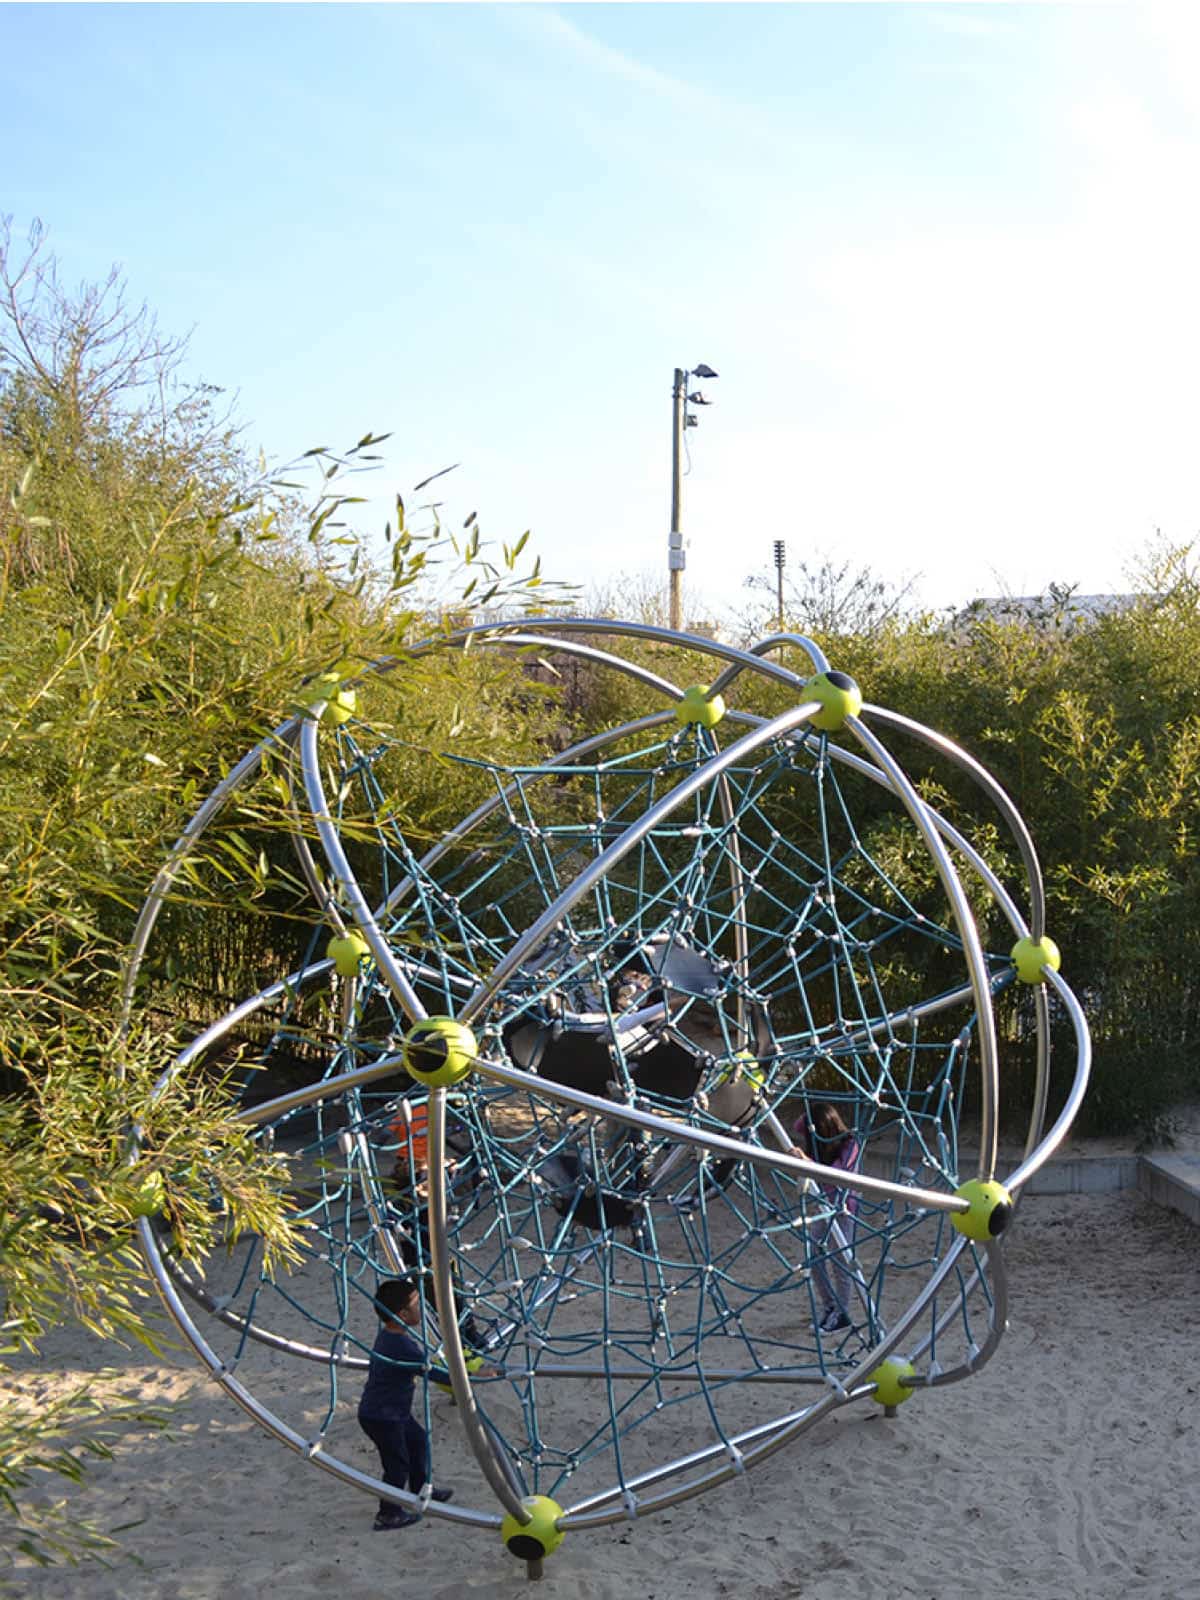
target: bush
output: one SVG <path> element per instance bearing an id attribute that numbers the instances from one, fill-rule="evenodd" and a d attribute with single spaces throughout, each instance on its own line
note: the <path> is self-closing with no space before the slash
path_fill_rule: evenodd
<path id="1" fill-rule="evenodd" d="M 184 996 L 201 1016 L 269 950 L 288 947 L 294 884 L 285 865 L 286 788 L 271 771 L 208 832 L 186 875 L 187 905 L 170 910 L 193 935 L 176 941 L 174 969 L 148 967 L 131 1020 L 122 1017 L 123 950 L 152 873 L 206 793 L 266 732 L 294 710 L 302 680 L 324 670 L 344 676 L 384 654 L 401 657 L 384 690 L 416 742 L 519 754 L 540 737 L 546 698 L 513 667 L 486 672 L 474 657 L 405 665 L 405 650 L 422 623 L 422 585 L 434 551 L 448 556 L 449 583 L 519 602 L 536 591 L 538 572 L 518 572 L 521 541 L 492 563 L 473 525 L 457 542 L 435 524 L 414 531 L 399 500 L 382 561 L 346 525 L 357 499 L 343 491 L 347 473 L 370 463 L 377 439 L 369 434 L 343 455 L 316 449 L 301 460 L 317 483 L 307 506 L 296 483 L 257 480 L 232 429 L 214 420 L 212 390 L 184 391 L 166 405 L 179 346 L 160 338 L 144 308 L 129 311 L 120 278 L 67 295 L 37 233 L 20 261 L 0 228 L 0 773 L 0 1269 L 3 1321 L 0 1358 L 36 1351 L 48 1327 L 72 1317 L 100 1337 L 152 1342 L 136 1224 L 160 1210 L 182 1255 L 197 1260 L 218 1240 L 253 1230 L 277 1259 L 294 1251 L 281 1161 L 258 1149 L 235 1119 L 230 1082 L 211 1076 L 163 1079 L 180 1041 L 168 1018 Z M 46 1560 L 98 1551 L 106 1538 L 37 1496 L 38 1483 L 75 1477 L 145 1413 L 103 1411 L 86 1387 L 43 1410 L 14 1398 L 0 1412 L 0 1496 L 7 1508 L 0 1553 Z M 457 806 L 453 776 L 414 759 L 408 807 L 429 828 Z M 138 1159 L 130 1161 L 130 1128 L 141 1128 Z"/>

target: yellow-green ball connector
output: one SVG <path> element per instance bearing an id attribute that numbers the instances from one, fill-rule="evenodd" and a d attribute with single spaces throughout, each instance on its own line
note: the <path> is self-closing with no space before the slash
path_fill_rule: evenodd
<path id="1" fill-rule="evenodd" d="M 1040 984 L 1045 982 L 1043 968 L 1047 966 L 1056 972 L 1060 969 L 1061 959 L 1058 947 L 1049 937 L 1043 936 L 1038 942 L 1029 937 L 1022 938 L 1012 948 L 1011 957 L 1016 966 L 1019 979 L 1027 984 Z"/>
<path id="2" fill-rule="evenodd" d="M 357 698 L 355 689 L 341 687 L 342 680 L 336 672 L 327 672 L 319 675 L 303 686 L 297 698 L 300 709 L 306 710 L 320 701 L 326 702 L 321 718 L 336 725 L 342 724 L 355 714 L 357 707 Z"/>
<path id="3" fill-rule="evenodd" d="M 326 947 L 326 955 L 333 963 L 335 969 L 340 976 L 350 979 L 358 974 L 363 959 L 370 954 L 369 946 L 361 934 L 349 930 L 346 934 L 332 936 Z"/>
<path id="4" fill-rule="evenodd" d="M 465 1365 L 469 1375 L 474 1376 L 484 1365 L 484 1356 L 475 1354 L 465 1356 Z M 452 1385 L 434 1380 L 434 1386 L 449 1395 L 453 1395 Z M 444 1353 L 440 1349 L 434 1359 L 444 1364 Z"/>
<path id="5" fill-rule="evenodd" d="M 731 1064 L 720 1072 L 715 1081 L 717 1087 L 731 1081 L 747 1080 L 755 1089 L 764 1089 L 766 1082 L 766 1077 L 757 1057 L 746 1049 L 735 1053 Z"/>
<path id="6" fill-rule="evenodd" d="M 875 1384 L 874 1401 L 891 1410 L 913 1396 L 914 1389 L 902 1380 L 915 1376 L 915 1369 L 911 1362 L 892 1358 L 884 1361 L 869 1375 L 868 1381 Z"/>
<path id="7" fill-rule="evenodd" d="M 841 729 L 849 716 L 859 716 L 863 703 L 862 693 L 854 679 L 839 671 L 830 671 L 813 676 L 807 681 L 802 692 L 803 699 L 819 701 L 822 709 L 810 719 L 814 727 L 827 732 L 835 732 Z"/>
<path id="8" fill-rule="evenodd" d="M 674 709 L 677 721 L 683 725 L 696 724 L 706 729 L 712 729 L 721 721 L 725 713 L 724 699 L 720 694 L 709 697 L 707 686 L 693 685 L 687 689 Z"/>
<path id="9" fill-rule="evenodd" d="M 548 1496 L 532 1495 L 523 1498 L 522 1504 L 530 1514 L 530 1520 L 522 1525 L 511 1513 L 502 1520 L 501 1537 L 506 1547 L 514 1556 L 527 1561 L 539 1561 L 553 1553 L 563 1541 L 564 1534 L 554 1525 L 563 1514 L 562 1508 Z"/>
<path id="10" fill-rule="evenodd" d="M 955 1195 L 968 1201 L 970 1206 L 966 1212 L 951 1212 L 951 1223 L 958 1232 L 977 1242 L 984 1242 L 999 1237 L 1007 1227 L 1013 1213 L 1013 1201 L 1010 1192 L 999 1182 L 972 1180 L 958 1187 Z"/>
<path id="11" fill-rule="evenodd" d="M 405 1037 L 402 1055 L 405 1068 L 416 1081 L 428 1087 L 449 1087 L 470 1074 L 477 1052 L 476 1040 L 470 1029 L 449 1017 L 429 1017 L 416 1024 Z"/>

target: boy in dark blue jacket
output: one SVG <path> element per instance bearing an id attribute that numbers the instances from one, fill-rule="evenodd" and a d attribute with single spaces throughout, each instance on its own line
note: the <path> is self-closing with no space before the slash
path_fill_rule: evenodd
<path id="1" fill-rule="evenodd" d="M 427 1481 L 428 1434 L 412 1415 L 415 1376 L 425 1365 L 425 1351 L 407 1330 L 420 1323 L 420 1302 L 416 1285 L 409 1279 L 391 1279 L 379 1284 L 374 1303 L 382 1323 L 370 1358 L 368 1378 L 358 1408 L 359 1424 L 380 1452 L 383 1482 L 398 1489 L 419 1493 Z M 378 1531 L 407 1527 L 420 1520 L 419 1516 L 383 1499 L 373 1526 Z M 434 1488 L 430 1498 L 441 1503 L 453 1497 L 450 1488 Z M 448 1373 L 434 1368 L 431 1374 L 435 1381 L 449 1383 Z"/>

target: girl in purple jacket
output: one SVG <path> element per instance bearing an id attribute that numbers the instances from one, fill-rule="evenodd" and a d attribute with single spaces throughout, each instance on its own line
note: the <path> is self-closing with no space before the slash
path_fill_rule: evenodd
<path id="1" fill-rule="evenodd" d="M 830 1208 L 828 1214 L 817 1217 L 809 1226 L 809 1235 L 818 1257 L 812 1268 L 822 1303 L 818 1319 L 821 1332 L 833 1333 L 853 1326 L 850 1312 L 854 1280 L 851 1269 L 859 1194 L 823 1182 L 819 1187 Z M 798 1141 L 793 1153 L 845 1171 L 856 1170 L 861 1154 L 861 1145 L 835 1106 L 824 1101 L 813 1106 L 810 1116 L 800 1118 L 792 1129 Z M 834 1235 L 834 1224 L 842 1236 L 841 1242 Z"/>

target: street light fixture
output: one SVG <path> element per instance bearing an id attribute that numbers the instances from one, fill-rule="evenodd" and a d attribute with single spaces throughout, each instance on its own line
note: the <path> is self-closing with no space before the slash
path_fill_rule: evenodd
<path id="1" fill-rule="evenodd" d="M 685 411 L 685 402 L 699 406 L 712 404 L 699 391 L 688 393 L 689 378 L 716 379 L 719 375 L 713 368 L 702 363 L 692 370 L 674 368 L 672 411 L 672 477 L 671 518 L 668 555 L 669 583 L 669 627 L 678 632 L 682 626 L 681 609 L 681 576 L 686 564 L 680 525 L 681 505 L 681 473 L 680 468 L 681 446 L 684 429 L 698 425 L 698 417 Z"/>

